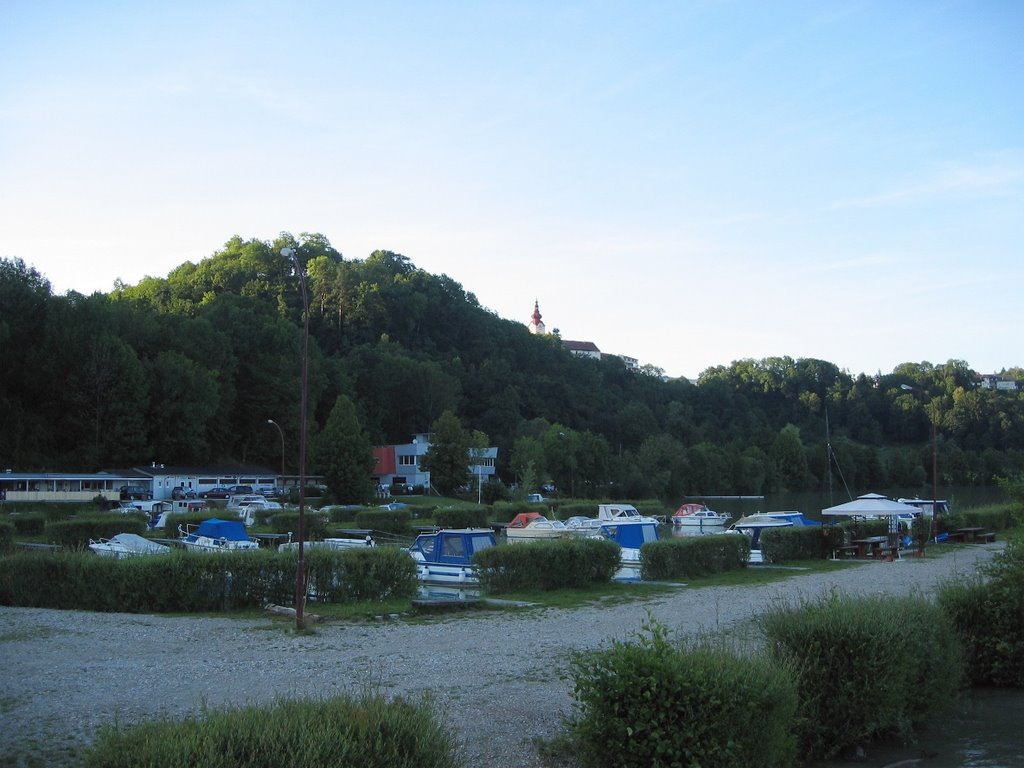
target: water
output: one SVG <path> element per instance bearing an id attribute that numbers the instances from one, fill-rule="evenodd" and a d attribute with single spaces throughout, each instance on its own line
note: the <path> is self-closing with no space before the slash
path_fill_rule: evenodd
<path id="1" fill-rule="evenodd" d="M 919 765 L 923 768 L 1018 768 L 1024 765 L 1024 733 L 1021 728 L 1024 723 L 1024 690 L 974 689 L 965 693 L 951 710 L 938 716 L 917 733 L 917 744 L 881 743 L 867 746 L 867 760 L 856 764 L 867 768 L 890 768 Z M 810 768 L 849 768 L 851 762 L 834 760 L 816 764 Z"/>

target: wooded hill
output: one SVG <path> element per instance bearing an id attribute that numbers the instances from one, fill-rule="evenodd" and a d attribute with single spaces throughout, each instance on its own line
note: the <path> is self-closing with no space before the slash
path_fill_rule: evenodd
<path id="1" fill-rule="evenodd" d="M 363 259 L 343 259 L 323 235 L 282 236 L 272 242 L 234 238 L 200 264 L 184 263 L 164 278 L 147 278 L 136 285 L 117 285 L 111 293 L 53 295 L 47 279 L 18 259 L 0 261 L 0 435 L 0 466 L 25 471 L 85 471 L 158 462 L 170 465 L 239 462 L 280 466 L 281 439 L 268 418 L 283 426 L 289 471 L 297 471 L 303 309 L 299 281 L 282 247 L 294 247 L 307 268 L 309 293 L 311 445 L 340 397 L 349 399 L 370 443 L 406 442 L 450 409 L 467 430 L 481 430 L 500 449 L 498 471 L 503 480 L 551 481 L 576 496 L 659 497 L 669 500 L 693 493 L 747 494 L 826 487 L 826 411 L 833 451 L 847 485 L 856 489 L 901 486 L 930 488 L 932 418 L 937 428 L 941 485 L 984 484 L 1024 470 L 1024 393 L 981 389 L 966 361 L 907 363 L 882 376 L 852 375 L 823 360 L 782 358 L 742 361 L 705 370 L 695 385 L 685 380 L 664 380 L 656 369 L 628 371 L 620 359 L 576 359 L 552 336 L 531 336 L 524 323 L 498 318 L 450 276 L 427 274 L 402 255 L 380 250 Z M 1019 367 L 1005 374 L 1024 380 Z M 313 450 L 308 471 L 318 471 Z"/>

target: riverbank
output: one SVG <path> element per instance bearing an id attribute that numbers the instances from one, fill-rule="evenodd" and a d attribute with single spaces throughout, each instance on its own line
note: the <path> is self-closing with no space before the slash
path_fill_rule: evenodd
<path id="1" fill-rule="evenodd" d="M 637 631 L 650 615 L 683 635 L 714 631 L 741 632 L 768 604 L 813 599 L 836 588 L 846 594 L 932 594 L 943 580 L 972 573 L 1004 545 L 998 543 L 929 551 L 929 557 L 887 562 L 862 562 L 828 573 L 797 573 L 785 581 L 753 587 L 686 588 L 632 604 L 465 614 L 423 622 L 389 621 L 356 625 L 326 625 L 298 636 L 286 620 L 108 614 L 0 607 L 0 635 L 4 672 L 0 687 L 0 735 L 4 766 L 77 765 L 74 756 L 102 724 L 188 716 L 208 707 L 265 703 L 281 697 L 322 697 L 374 687 L 393 694 L 431 693 L 463 741 L 465 762 L 477 768 L 542 765 L 532 746 L 534 738 L 550 739 L 560 731 L 560 719 L 571 712 L 570 683 L 562 678 L 572 649 L 592 649 Z M 46 759 L 33 764 L 31 755 L 43 753 Z"/>

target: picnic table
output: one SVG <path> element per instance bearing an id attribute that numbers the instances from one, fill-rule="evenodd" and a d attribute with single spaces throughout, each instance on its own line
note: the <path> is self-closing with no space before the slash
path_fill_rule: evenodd
<path id="1" fill-rule="evenodd" d="M 979 534 L 980 534 L 984 531 L 984 527 L 966 527 L 957 529 L 956 533 L 960 534 L 966 543 L 974 543 L 977 539 Z"/>
<path id="2" fill-rule="evenodd" d="M 850 543 L 857 546 L 857 557 L 862 558 L 866 558 L 870 556 L 878 556 L 882 551 L 883 545 L 887 545 L 889 540 L 888 536 L 873 536 L 860 539 L 854 539 Z"/>

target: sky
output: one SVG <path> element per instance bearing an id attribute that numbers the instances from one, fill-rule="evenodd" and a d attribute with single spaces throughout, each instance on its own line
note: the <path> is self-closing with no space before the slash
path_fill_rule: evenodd
<path id="1" fill-rule="evenodd" d="M 548 329 L 687 378 L 740 359 L 781 356 L 824 359 L 851 373 L 887 373 L 903 362 L 962 360 L 981 374 L 1024 365 L 1021 301 L 1024 275 L 1024 3 L 1017 0 L 556 2 L 416 2 L 4 0 L 0 14 L 0 258 L 20 258 L 49 280 L 55 294 L 105 292 L 213 255 L 233 236 L 271 241 L 280 233 L 322 233 L 345 258 L 362 259 L 379 248 L 401 253 L 426 272 L 449 275 L 500 317 L 528 324 L 536 300 Z"/>

